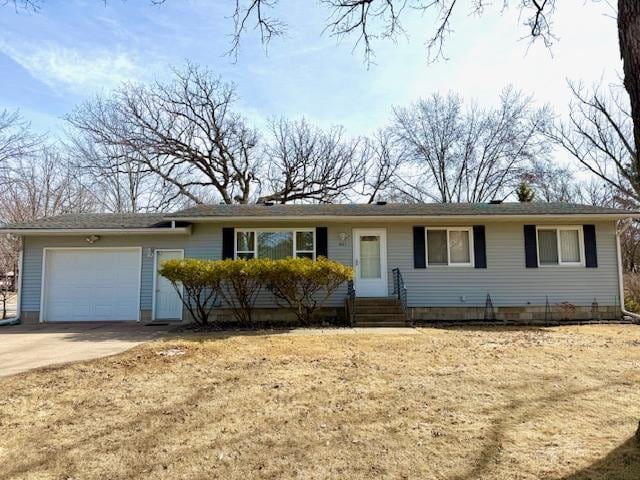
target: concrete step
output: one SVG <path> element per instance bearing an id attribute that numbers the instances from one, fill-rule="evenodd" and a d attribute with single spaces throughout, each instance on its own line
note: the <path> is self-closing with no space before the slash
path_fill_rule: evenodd
<path id="1" fill-rule="evenodd" d="M 406 326 L 408 323 L 404 313 L 395 313 L 391 314 L 387 313 L 365 314 L 359 313 L 356 309 L 356 313 L 353 322 L 354 326 Z"/>
<path id="2" fill-rule="evenodd" d="M 401 305 L 399 299 L 395 297 L 356 297 L 355 302 L 356 306 L 386 306 Z"/>
<path id="3" fill-rule="evenodd" d="M 371 305 L 363 304 L 361 305 L 356 305 L 356 315 L 384 314 L 388 314 L 405 315 L 401 305 Z"/>

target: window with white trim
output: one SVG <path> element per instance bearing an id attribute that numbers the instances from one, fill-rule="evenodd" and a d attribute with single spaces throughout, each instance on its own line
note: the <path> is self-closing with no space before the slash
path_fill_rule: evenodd
<path id="1" fill-rule="evenodd" d="M 538 261 L 540 266 L 567 265 L 582 265 L 584 257 L 583 253 L 584 249 L 582 231 L 582 227 L 578 226 L 568 226 L 556 227 L 538 226 L 537 231 Z"/>
<path id="2" fill-rule="evenodd" d="M 442 227 L 440 228 L 426 228 L 426 235 L 427 265 L 466 266 L 471 266 L 473 263 L 473 240 L 471 227 L 456 227 L 446 228 Z"/>
<path id="3" fill-rule="evenodd" d="M 315 259 L 315 229 L 236 229 L 236 235 L 235 252 L 236 258 L 267 258 L 276 260 L 290 257 Z"/>

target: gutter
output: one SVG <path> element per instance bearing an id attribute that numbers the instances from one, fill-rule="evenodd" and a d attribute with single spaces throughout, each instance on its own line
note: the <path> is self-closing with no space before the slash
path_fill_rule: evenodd
<path id="1" fill-rule="evenodd" d="M 166 220 L 193 222 L 245 222 L 258 221 L 262 222 L 311 221 L 317 221 L 337 223 L 350 221 L 367 222 L 376 221 L 385 222 L 432 221 L 453 222 L 486 219 L 505 221 L 522 220 L 573 220 L 621 220 L 627 218 L 640 218 L 640 213 L 634 214 L 623 213 L 603 214 L 586 214 L 563 214 L 551 215 L 547 214 L 531 215 L 506 214 L 446 215 L 321 215 L 291 215 L 235 216 L 231 215 L 173 216 L 166 216 Z"/>
<path id="2" fill-rule="evenodd" d="M 185 227 L 175 227 L 175 221 L 172 221 L 172 228 L 144 228 L 112 229 L 66 229 L 62 228 L 52 229 L 39 228 L 21 229 L 0 229 L 0 234 L 29 235 L 38 235 L 42 236 L 57 235 L 87 235 L 91 234 L 102 235 L 136 234 L 143 235 L 159 234 L 162 235 L 191 235 L 191 226 Z"/>
<path id="3" fill-rule="evenodd" d="M 618 273 L 619 291 L 619 295 L 621 303 L 621 310 L 622 314 L 630 317 L 637 322 L 640 322 L 640 314 L 639 314 L 625 310 L 625 305 L 624 298 L 625 300 L 624 287 L 624 280 L 622 262 L 620 238 L 623 233 L 631 226 L 631 222 L 627 222 L 622 229 L 616 228 L 616 249 L 618 265 Z"/>

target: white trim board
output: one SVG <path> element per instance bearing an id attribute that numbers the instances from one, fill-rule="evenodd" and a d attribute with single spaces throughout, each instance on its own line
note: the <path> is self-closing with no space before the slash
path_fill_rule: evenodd
<path id="1" fill-rule="evenodd" d="M 374 215 L 356 215 L 346 216 L 336 215 L 278 216 L 203 216 L 167 217 L 168 220 L 182 221 L 200 223 L 228 223 L 232 224 L 240 222 L 269 222 L 316 221 L 337 223 L 356 222 L 366 223 L 375 221 L 384 222 L 418 222 L 425 221 L 448 222 L 467 222 L 489 221 L 534 223 L 534 221 L 562 222 L 566 220 L 591 222 L 601 220 L 605 221 L 632 218 L 640 218 L 640 214 L 619 214 L 602 214 L 520 215 Z"/>
<path id="2" fill-rule="evenodd" d="M 69 236 L 100 235 L 108 236 L 125 234 L 132 235 L 191 235 L 191 226 L 188 227 L 164 228 L 146 228 L 124 229 L 29 229 L 0 229 L 0 234 L 9 234 L 27 236 Z"/>

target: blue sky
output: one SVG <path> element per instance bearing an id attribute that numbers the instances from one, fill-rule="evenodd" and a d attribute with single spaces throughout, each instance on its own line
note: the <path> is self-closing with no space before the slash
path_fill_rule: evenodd
<path id="1" fill-rule="evenodd" d="M 616 81 L 620 71 L 616 24 L 606 3 L 586 3 L 582 0 L 563 0 L 554 17 L 554 30 L 558 38 L 550 52 L 540 44 L 527 49 L 526 30 L 514 10 L 501 15 L 490 8 L 481 19 L 461 9 L 453 22 L 454 31 L 445 49 L 449 60 L 429 65 L 424 44 L 434 18 L 417 14 L 403 23 L 408 37 L 376 44 L 376 64 L 368 68 L 362 61 L 362 51 L 352 51 L 352 38 L 341 42 L 321 32 L 327 12 L 314 1 L 281 0 L 278 13 L 289 25 L 288 37 L 271 41 L 267 54 L 254 33 L 245 37 L 236 63 L 224 55 L 230 44 L 232 0 L 167 0 L 163 6 L 152 6 L 148 0 L 110 0 L 105 4 L 100 0 L 45 0 L 40 13 L 17 13 L 10 7 L 0 7 L 0 108 L 18 108 L 37 130 L 59 133 L 63 124 L 61 117 L 84 99 L 100 92 L 107 92 L 124 80 L 145 81 L 167 78 L 171 65 L 180 65 L 189 60 L 207 66 L 227 80 L 236 83 L 241 99 L 238 108 L 258 126 L 269 116 L 305 117 L 322 125 L 342 124 L 353 134 L 369 133 L 387 123 L 393 105 L 405 105 L 421 96 L 454 90 L 485 105 L 495 101 L 501 88 L 510 83 L 534 96 L 539 103 L 550 103 L 561 114 L 569 101 L 566 79 L 583 80 L 588 84 L 601 80 Z"/>

